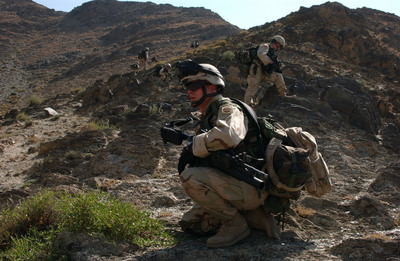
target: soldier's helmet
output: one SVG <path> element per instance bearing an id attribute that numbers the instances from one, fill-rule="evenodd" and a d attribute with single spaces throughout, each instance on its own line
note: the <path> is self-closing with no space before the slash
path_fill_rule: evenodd
<path id="1" fill-rule="evenodd" d="M 165 66 L 165 68 L 170 69 L 171 68 L 171 64 L 170 63 L 166 63 Z"/>
<path id="2" fill-rule="evenodd" d="M 281 45 L 282 49 L 286 44 L 285 40 L 282 36 L 278 35 L 275 35 L 272 40 L 273 41 L 277 42 Z"/>
<path id="3" fill-rule="evenodd" d="M 217 91 L 222 92 L 225 85 L 224 79 L 222 75 L 216 67 L 210 64 L 203 63 L 199 64 L 191 60 L 186 60 L 176 64 L 179 70 L 178 78 L 180 79 L 183 84 L 187 84 L 191 82 L 204 80 L 212 84 L 217 86 Z"/>
<path id="4" fill-rule="evenodd" d="M 144 49 L 147 51 L 149 51 L 149 48 L 147 47 Z"/>

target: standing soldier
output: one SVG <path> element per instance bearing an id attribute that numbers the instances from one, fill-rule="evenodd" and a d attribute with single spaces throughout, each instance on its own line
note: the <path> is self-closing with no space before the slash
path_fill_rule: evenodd
<path id="1" fill-rule="evenodd" d="M 147 46 L 145 49 L 140 52 L 139 51 L 138 57 L 140 64 L 140 66 L 144 68 L 146 71 L 147 69 L 147 62 L 149 58 L 150 52 L 149 53 L 149 49 Z"/>
<path id="2" fill-rule="evenodd" d="M 269 44 L 267 43 L 260 44 L 257 50 L 257 56 L 250 67 L 249 74 L 247 78 L 247 87 L 244 98 L 244 102 L 250 105 L 255 105 L 259 102 L 256 96 L 259 86 L 262 80 L 274 83 L 278 91 L 280 96 L 285 96 L 287 91 L 285 83 L 283 78 L 282 73 L 279 62 L 275 53 L 282 49 L 286 45 L 285 40 L 281 35 L 275 35 Z"/>

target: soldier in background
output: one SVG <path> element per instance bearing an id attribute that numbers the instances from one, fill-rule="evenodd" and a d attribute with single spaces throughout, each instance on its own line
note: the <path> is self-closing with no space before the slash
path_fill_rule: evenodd
<path id="1" fill-rule="evenodd" d="M 166 79 L 172 80 L 170 73 L 171 68 L 171 64 L 169 63 L 167 63 L 163 65 L 157 65 L 154 70 L 152 74 L 155 76 L 159 77 L 164 81 L 168 80 Z"/>
<path id="2" fill-rule="evenodd" d="M 138 71 L 139 71 L 140 66 L 138 61 L 134 62 L 131 66 L 130 64 L 130 67 L 134 75 L 135 76 L 136 76 Z"/>
<path id="3" fill-rule="evenodd" d="M 149 59 L 150 51 L 149 53 L 149 49 L 147 46 L 145 49 L 138 53 L 138 57 L 140 64 L 140 66 L 146 70 L 147 70 L 148 63 L 147 65 L 147 63 Z"/>
<path id="4" fill-rule="evenodd" d="M 171 77 L 170 73 L 171 67 L 170 63 L 165 63 L 167 64 L 163 65 L 159 72 L 159 76 L 163 81 L 167 81 L 165 80 L 170 79 L 171 81 Z"/>
<path id="5" fill-rule="evenodd" d="M 193 48 L 193 52 L 194 54 L 196 50 L 199 46 L 199 42 L 197 39 L 194 43 L 192 42 L 190 47 Z"/>
<path id="6" fill-rule="evenodd" d="M 260 44 L 257 50 L 257 56 L 250 67 L 249 74 L 247 78 L 247 87 L 244 98 L 244 102 L 248 104 L 253 106 L 257 104 L 259 99 L 257 96 L 257 92 L 260 84 L 262 80 L 269 82 L 273 82 L 278 90 L 280 96 L 285 96 L 287 91 L 285 83 L 280 68 L 279 62 L 275 53 L 282 49 L 286 44 L 285 40 L 281 35 L 277 35 L 273 37 L 270 43 L 264 43 Z"/>

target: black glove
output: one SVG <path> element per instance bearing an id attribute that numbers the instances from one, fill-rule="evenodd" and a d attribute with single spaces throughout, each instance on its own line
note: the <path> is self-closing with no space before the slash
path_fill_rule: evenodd
<path id="1" fill-rule="evenodd" d="M 164 143 L 170 142 L 176 145 L 181 145 L 183 140 L 185 139 L 185 136 L 182 131 L 174 129 L 173 128 L 164 126 L 160 129 L 162 140 L 163 138 Z"/>
<path id="2" fill-rule="evenodd" d="M 184 147 L 181 153 L 178 163 L 178 173 L 181 174 L 185 169 L 187 164 L 192 165 L 193 165 L 195 157 L 193 154 L 192 149 L 192 144 L 191 142 L 185 147 Z"/>
<path id="3" fill-rule="evenodd" d="M 272 74 L 270 73 L 275 72 L 282 73 L 281 67 L 281 63 L 278 59 L 276 55 L 274 55 L 269 58 L 272 60 L 272 64 L 269 64 L 265 66 L 263 66 L 263 71 L 268 74 Z"/>

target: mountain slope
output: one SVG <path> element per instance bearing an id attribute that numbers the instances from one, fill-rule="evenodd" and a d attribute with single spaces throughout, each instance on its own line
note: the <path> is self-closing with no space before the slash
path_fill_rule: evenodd
<path id="1" fill-rule="evenodd" d="M 3 32 L 0 39 L 1 57 L 4 70 L 0 71 L 4 77 L 12 76 L 18 78 L 18 87 L 13 90 L 9 88 L 11 82 L 5 82 L 0 85 L 3 107 L 11 107 L 17 105 L 26 104 L 30 96 L 34 95 L 44 98 L 52 97 L 60 93 L 85 87 L 100 78 L 104 78 L 123 71 L 128 72 L 130 64 L 137 60 L 137 53 L 146 47 L 150 48 L 152 57 L 158 55 L 160 61 L 183 54 L 187 51 L 191 51 L 189 42 L 198 39 L 202 45 L 236 33 L 241 29 L 226 22 L 218 15 L 204 8 L 190 8 L 174 7 L 170 5 L 157 5 L 149 2 L 145 3 L 112 1 L 90 1 L 76 8 L 69 13 L 59 12 L 48 9 L 29 0 L 20 1 L 8 0 L 0 0 L 0 22 Z"/>
<path id="2" fill-rule="evenodd" d="M 172 63 L 185 58 L 214 64 L 226 78 L 226 95 L 242 99 L 246 82 L 239 74 L 236 60 L 230 59 L 228 53 L 245 48 L 250 43 L 259 43 L 278 33 L 287 38 L 288 46 L 278 55 L 284 66 L 284 76 L 291 96 L 279 97 L 275 89 L 263 82 L 264 95 L 256 109 L 259 116 L 271 115 L 284 127 L 299 126 L 314 135 L 330 170 L 334 190 L 321 198 L 313 198 L 304 191 L 298 201 L 292 201 L 290 210 L 285 215 L 285 224 L 279 240 L 268 240 L 262 231 L 253 230 L 250 236 L 235 246 L 221 249 L 204 248 L 206 238 L 183 233 L 178 224 L 181 217 L 193 204 L 182 190 L 176 168 L 182 147 L 164 143 L 159 136 L 159 127 L 171 120 L 185 118 L 196 111 L 189 103 L 185 90 L 177 84 L 176 71 L 172 82 L 164 82 L 147 71 L 142 71 L 135 75 L 126 72 L 125 67 L 111 77 L 98 71 L 97 80 L 83 86 L 84 90 L 51 97 L 42 103 L 10 111 L 2 118 L 0 132 L 0 164 L 1 204 L 15 204 L 21 199 L 43 188 L 74 192 L 100 189 L 151 212 L 153 217 L 164 221 L 181 241 L 169 248 L 128 249 L 123 241 L 111 245 L 101 236 L 89 239 L 78 234 L 60 234 L 60 241 L 69 243 L 60 246 L 75 260 L 368 260 L 397 260 L 400 253 L 399 215 L 400 185 L 399 180 L 400 160 L 399 84 L 389 67 L 381 68 L 374 63 L 369 64 L 364 55 L 377 50 L 394 61 L 398 58 L 399 47 L 381 39 L 398 39 L 397 25 L 400 18 L 370 9 L 349 9 L 337 3 L 328 3 L 300 10 L 275 22 L 251 29 L 215 42 L 195 53 L 189 52 L 184 56 L 167 60 Z M 345 37 L 342 45 L 336 40 L 350 30 L 357 41 Z M 47 106 L 55 109 L 60 115 L 51 117 L 46 111 Z M 93 129 L 93 122 L 114 128 Z M 182 126 L 183 131 L 192 133 L 193 126 Z M 29 116 L 31 120 L 21 121 L 20 113 Z M 380 41 L 386 42 L 388 48 L 379 48 Z M 111 65 L 111 61 L 98 61 L 105 66 Z M 68 28 L 77 32 L 80 28 Z M 89 72 L 82 69 L 83 76 Z"/>

